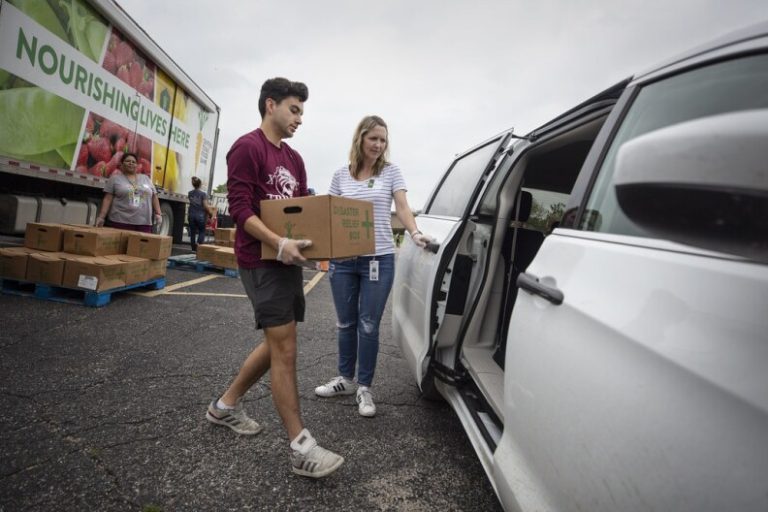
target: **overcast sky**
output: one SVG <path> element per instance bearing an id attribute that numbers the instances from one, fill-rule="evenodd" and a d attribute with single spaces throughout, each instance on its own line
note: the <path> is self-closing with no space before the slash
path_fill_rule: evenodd
<path id="1" fill-rule="evenodd" d="M 260 125 L 257 101 L 262 81 L 278 75 L 307 83 L 309 91 L 303 124 L 289 143 L 304 156 L 311 188 L 326 194 L 333 171 L 346 163 L 354 127 L 365 114 L 380 114 L 389 125 L 391 159 L 403 169 L 411 208 L 420 209 L 454 155 L 510 127 L 524 134 L 569 108 L 621 80 L 720 35 L 761 20 L 768 20 L 768 0 L 531 0 L 526 2 L 497 0 L 299 0 L 118 0 L 122 6 L 221 108 L 220 135 L 213 186 L 226 182 L 225 154 L 236 138 Z"/>

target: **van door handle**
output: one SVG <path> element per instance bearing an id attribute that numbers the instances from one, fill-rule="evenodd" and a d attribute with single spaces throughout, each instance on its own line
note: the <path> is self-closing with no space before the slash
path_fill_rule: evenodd
<path id="1" fill-rule="evenodd" d="M 440 245 L 439 243 L 433 242 L 428 242 L 424 249 L 431 252 L 435 254 L 439 251 Z"/>
<path id="2" fill-rule="evenodd" d="M 556 305 L 562 304 L 564 297 L 563 292 L 556 288 L 541 283 L 538 277 L 532 274 L 523 272 L 518 277 L 516 282 L 519 287 L 533 294 L 541 297 Z"/>

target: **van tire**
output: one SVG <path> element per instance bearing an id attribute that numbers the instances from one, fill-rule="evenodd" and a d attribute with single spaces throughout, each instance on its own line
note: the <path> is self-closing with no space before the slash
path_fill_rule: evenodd
<path id="1" fill-rule="evenodd" d="M 445 402 L 445 398 L 440 394 L 435 385 L 435 379 L 433 375 L 427 374 L 424 378 L 421 383 L 421 394 L 424 399 L 435 402 Z"/>

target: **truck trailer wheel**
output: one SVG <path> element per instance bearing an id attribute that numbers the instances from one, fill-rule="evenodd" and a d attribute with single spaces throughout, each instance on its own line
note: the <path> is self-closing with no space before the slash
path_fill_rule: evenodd
<path id="1" fill-rule="evenodd" d="M 174 216 L 173 208 L 166 202 L 161 202 L 162 221 L 160 225 L 157 229 L 157 233 L 161 235 L 170 236 L 173 234 Z"/>

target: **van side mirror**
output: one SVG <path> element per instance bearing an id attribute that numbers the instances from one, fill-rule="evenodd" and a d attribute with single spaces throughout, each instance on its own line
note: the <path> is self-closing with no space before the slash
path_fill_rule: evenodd
<path id="1" fill-rule="evenodd" d="M 645 134 L 624 144 L 617 154 L 615 188 L 620 207 L 631 220 L 655 236 L 677 242 L 766 262 L 768 258 L 768 108 L 716 115 L 674 125 Z"/>

